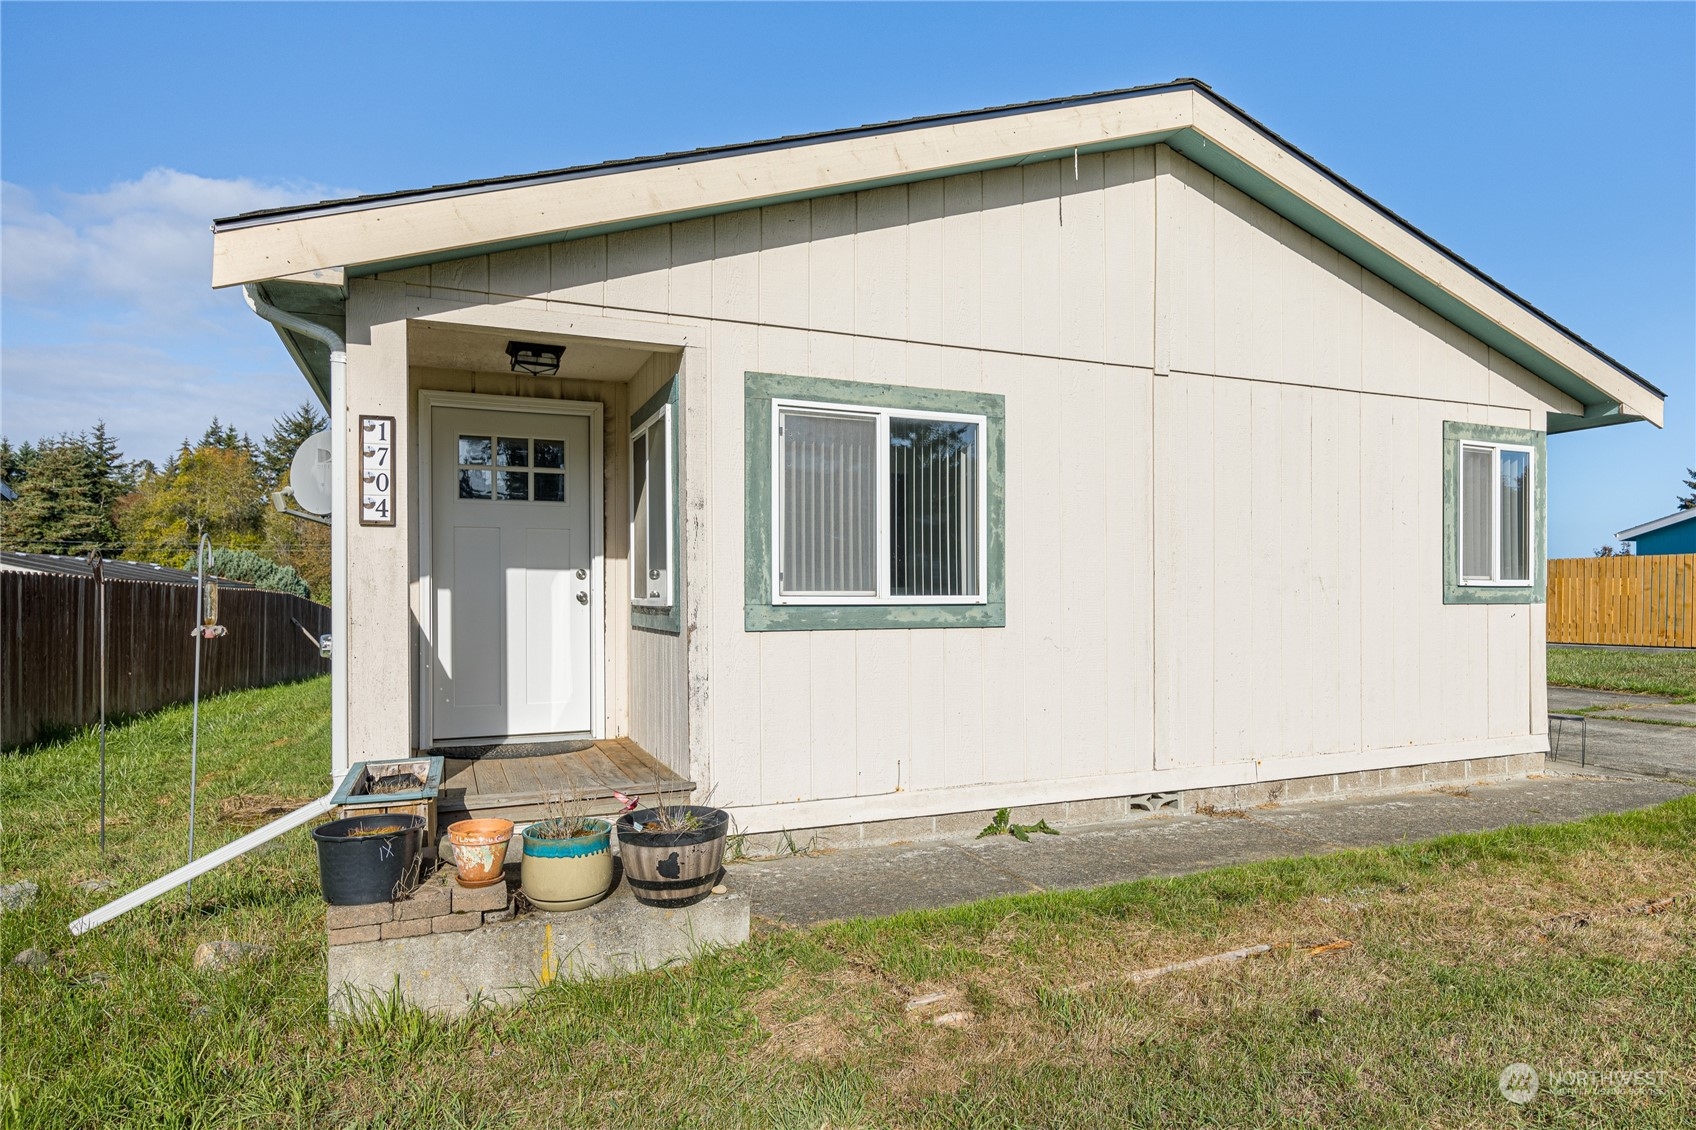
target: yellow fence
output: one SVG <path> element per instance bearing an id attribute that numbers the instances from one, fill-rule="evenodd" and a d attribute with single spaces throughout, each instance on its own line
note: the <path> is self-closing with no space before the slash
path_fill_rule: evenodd
<path id="1" fill-rule="evenodd" d="M 1547 619 L 1549 642 L 1696 648 L 1696 553 L 1549 560 L 1548 565 Z"/>

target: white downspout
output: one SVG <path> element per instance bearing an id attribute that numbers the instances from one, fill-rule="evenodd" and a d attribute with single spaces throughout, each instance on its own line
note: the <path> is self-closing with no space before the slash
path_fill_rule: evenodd
<path id="1" fill-rule="evenodd" d="M 242 288 L 249 307 L 260 317 L 276 325 L 325 343 L 330 349 L 330 432 L 334 438 L 332 466 L 331 553 L 332 743 L 332 792 L 349 769 L 348 686 L 347 640 L 348 636 L 347 500 L 348 496 L 346 422 L 346 345 L 342 338 L 326 327 L 273 306 L 260 297 L 256 284 L 247 284 Z"/>

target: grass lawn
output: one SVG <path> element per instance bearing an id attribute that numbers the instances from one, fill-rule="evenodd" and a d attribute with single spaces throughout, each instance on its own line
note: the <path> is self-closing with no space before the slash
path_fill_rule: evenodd
<path id="1" fill-rule="evenodd" d="M 1131 883 L 1085 892 L 1026 896 L 808 930 L 761 929 L 749 944 L 682 968 L 594 984 L 554 984 L 520 1007 L 448 1023 L 395 1009 L 331 1031 L 326 1022 L 323 923 L 310 838 L 300 831 L 182 891 L 74 941 L 68 920 L 180 861 L 185 830 L 188 712 L 170 709 L 111 734 L 111 859 L 95 847 L 95 745 L 87 736 L 0 759 L 0 878 L 40 883 L 36 906 L 0 916 L 0 961 L 31 945 L 52 955 L 47 970 L 0 970 L 0 1123 L 9 1126 L 894 1126 L 1690 1126 L 1696 1110 L 1696 797 L 1633 814 Z M 328 757 L 326 681 L 223 696 L 203 710 L 202 843 L 209 847 L 238 833 L 215 817 L 226 796 L 320 793 Z M 1341 938 L 1354 945 L 1319 957 L 1290 946 L 1256 959 L 1128 984 L 1124 972 L 1258 943 L 1319 943 Z M 221 938 L 268 943 L 273 953 L 233 974 L 195 973 L 189 959 L 197 942 Z M 1524 1108 L 1506 1103 L 1496 1087 L 1503 1068 L 1520 1060 L 1542 1072 L 1543 1090 Z M 73 884 L 96 876 L 116 879 L 116 890 L 90 895 Z M 1632 1083 L 1564 1073 L 1637 1071 Z M 958 1028 L 929 1023 L 941 1011 L 969 1014 Z M 905 1003 L 930 992 L 947 994 L 924 1010 Z"/>
<path id="2" fill-rule="evenodd" d="M 1552 648 L 1547 649 L 1547 675 L 1549 684 L 1599 690 L 1670 695 L 1683 702 L 1696 702 L 1696 652 L 1676 650 L 1658 651 L 1629 651 L 1594 648 Z"/>

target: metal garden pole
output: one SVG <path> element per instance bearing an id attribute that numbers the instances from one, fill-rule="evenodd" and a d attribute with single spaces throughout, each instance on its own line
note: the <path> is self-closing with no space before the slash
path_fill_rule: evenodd
<path id="1" fill-rule="evenodd" d="M 106 657 L 107 627 L 105 592 L 103 580 L 103 561 L 99 550 L 93 550 L 90 556 L 94 580 L 96 585 L 98 638 L 97 647 L 99 702 L 99 744 L 100 800 L 99 846 L 103 858 L 106 850 L 107 781 L 106 756 L 107 721 L 107 661 Z"/>
<path id="2" fill-rule="evenodd" d="M 188 862 L 194 862 L 194 841 L 196 816 L 197 761 L 202 640 L 205 636 L 205 574 L 210 554 L 209 536 L 203 533 L 197 551 L 197 577 L 194 634 L 194 665 L 192 703 L 190 809 L 189 813 Z M 185 886 L 192 907 L 192 879 Z"/>

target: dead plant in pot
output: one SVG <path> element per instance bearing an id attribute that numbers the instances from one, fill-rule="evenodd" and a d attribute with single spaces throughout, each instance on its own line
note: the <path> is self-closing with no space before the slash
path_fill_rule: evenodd
<path id="1" fill-rule="evenodd" d="M 606 896 L 613 884 L 613 860 L 610 840 L 612 828 L 607 821 L 587 814 L 581 793 L 573 784 L 568 794 L 554 793 L 547 798 L 548 817 L 524 828 L 520 873 L 523 892 L 532 905 L 548 911 L 569 911 L 592 905 Z"/>
<path id="2" fill-rule="evenodd" d="M 704 900 L 722 877 L 724 853 L 730 818 L 725 810 L 703 805 L 667 804 L 656 781 L 654 806 L 645 808 L 638 807 L 621 815 L 616 826 L 625 875 L 635 899 L 647 905 L 664 908 L 685 907 Z"/>

